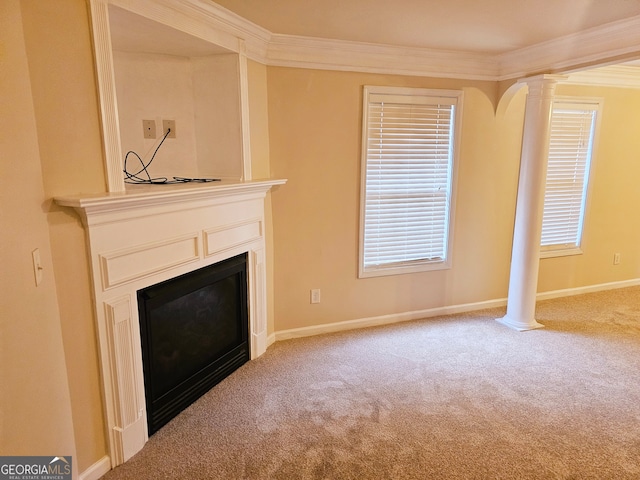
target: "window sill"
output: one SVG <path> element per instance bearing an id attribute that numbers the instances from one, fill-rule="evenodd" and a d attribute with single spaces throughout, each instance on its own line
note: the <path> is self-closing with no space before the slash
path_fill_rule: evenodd
<path id="1" fill-rule="evenodd" d="M 415 263 L 403 265 L 399 265 L 374 267 L 370 267 L 365 270 L 360 266 L 358 278 L 366 278 L 395 275 L 417 273 L 431 271 L 450 269 L 451 267 L 450 263 L 446 261 L 442 261 L 438 262 L 431 262 Z"/>
<path id="2" fill-rule="evenodd" d="M 583 252 L 581 248 L 577 247 L 570 248 L 559 248 L 551 250 L 542 250 L 540 253 L 540 258 L 549 258 L 565 256 L 581 255 Z"/>

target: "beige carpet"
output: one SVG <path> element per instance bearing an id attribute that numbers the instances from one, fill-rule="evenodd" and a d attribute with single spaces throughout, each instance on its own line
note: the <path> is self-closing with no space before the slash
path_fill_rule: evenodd
<path id="1" fill-rule="evenodd" d="M 105 479 L 581 479 L 640 479 L 640 286 L 538 303 L 537 318 L 547 328 L 517 333 L 493 321 L 505 312 L 497 309 L 275 343 L 261 359 L 249 363 L 213 389 L 151 438 L 143 450 L 128 462 L 105 475 Z"/>

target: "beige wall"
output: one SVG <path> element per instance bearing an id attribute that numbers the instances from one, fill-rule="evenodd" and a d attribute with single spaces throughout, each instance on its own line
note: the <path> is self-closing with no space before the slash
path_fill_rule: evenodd
<path id="1" fill-rule="evenodd" d="M 38 137 L 23 33 L 20 4 L 17 0 L 3 0 L 0 4 L 0 119 L 0 200 L 2 232 L 0 238 L 3 272 L 0 279 L 0 455 L 70 455 L 76 457 L 71 403 L 63 343 L 46 210 L 46 194 L 43 188 L 43 175 L 38 148 Z M 42 284 L 35 286 L 31 251 L 39 249 L 44 270 Z"/>
<path id="2" fill-rule="evenodd" d="M 495 118 L 493 102 L 494 83 L 279 68 L 268 68 L 271 168 L 274 176 L 288 178 L 289 182 L 273 194 L 275 262 L 275 330 L 281 330 L 504 297 L 506 293 L 522 124 L 522 109 L 510 108 L 504 116 Z M 458 176 L 452 269 L 417 274 L 357 279 L 362 85 L 366 84 L 464 89 L 463 130 Z M 310 288 L 321 288 L 321 304 L 309 304 Z"/>
<path id="3" fill-rule="evenodd" d="M 99 379 L 97 349 L 90 289 L 90 272 L 86 252 L 84 229 L 75 213 L 52 205 L 51 198 L 57 195 L 105 191 L 105 185 L 99 119 L 87 7 L 83 0 L 57 0 L 53 2 L 43 2 L 39 0 L 23 0 L 21 4 L 24 18 L 25 39 L 31 80 L 45 201 L 39 207 L 48 223 L 57 292 L 64 349 L 68 374 L 77 455 L 74 459 L 75 468 L 82 472 L 106 454 L 106 447 Z M 48 361 L 59 361 L 56 357 Z"/>
<path id="4" fill-rule="evenodd" d="M 274 176 L 289 178 L 288 184 L 273 193 L 275 261 L 275 331 L 349 320 L 501 298 L 507 295 L 509 269 L 525 97 L 525 90 L 518 91 L 506 108 L 503 103 L 495 114 L 495 85 L 476 82 L 277 68 L 268 68 L 271 167 Z M 454 229 L 453 266 L 452 270 L 357 280 L 361 108 L 362 86 L 367 84 L 463 89 L 465 94 Z M 633 279 L 640 276 L 638 221 L 636 211 L 640 205 L 637 186 L 640 175 L 634 156 L 638 150 L 638 92 L 618 89 L 580 89 L 565 86 L 559 91 L 606 96 L 602 135 L 594 172 L 585 236 L 585 252 L 583 256 L 545 259 L 541 263 L 539 292 Z M 309 304 L 309 289 L 321 288 L 322 302 L 316 305 Z M 613 252 L 620 252 L 623 260 L 620 266 L 612 266 Z"/>

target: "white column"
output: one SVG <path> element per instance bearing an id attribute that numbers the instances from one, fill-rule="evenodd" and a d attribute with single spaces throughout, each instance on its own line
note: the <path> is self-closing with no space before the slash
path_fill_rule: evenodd
<path id="1" fill-rule="evenodd" d="M 521 331 L 544 327 L 534 319 L 539 265 L 539 256 L 547 165 L 548 161 L 548 149 L 552 103 L 557 82 L 567 77 L 555 75 L 541 75 L 522 80 L 529 88 L 526 104 L 522 150 L 513 241 L 507 309 L 506 315 L 496 320 L 509 327 Z"/>

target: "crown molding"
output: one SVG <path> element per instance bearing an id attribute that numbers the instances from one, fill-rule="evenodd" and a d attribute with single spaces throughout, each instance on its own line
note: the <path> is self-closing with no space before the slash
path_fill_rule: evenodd
<path id="1" fill-rule="evenodd" d="M 569 74 L 567 80 L 562 83 L 569 84 L 596 86 L 640 89 L 640 66 L 620 65 L 613 65 L 602 67 L 591 70 L 577 72 Z"/>
<path id="2" fill-rule="evenodd" d="M 278 66 L 377 73 L 499 81 L 516 79 L 544 72 L 561 73 L 622 59 L 640 58 L 640 15 L 527 47 L 496 55 L 478 53 L 383 45 L 276 34 L 272 34 L 267 53 L 266 65 Z M 607 81 L 617 86 L 626 86 L 634 83 L 627 77 L 634 72 L 619 70 L 620 79 L 613 70 L 607 74 Z"/>
<path id="3" fill-rule="evenodd" d="M 628 57 L 640 57 L 640 15 L 594 28 L 577 33 L 502 54 L 497 57 L 500 67 L 500 72 L 498 80 L 506 80 L 529 75 L 536 72 L 566 72 L 577 69 L 609 62 L 613 59 Z"/>
<path id="4" fill-rule="evenodd" d="M 269 31 L 209 0 L 103 0 L 221 46 L 229 50 L 245 54 L 249 59 L 271 66 L 432 77 L 495 81 L 512 80 L 541 73 L 564 73 L 617 61 L 640 58 L 640 15 L 535 45 L 500 54 L 455 51 L 386 45 L 278 34 Z M 572 75 L 572 80 L 594 84 L 597 78 L 617 86 L 635 85 L 632 70 L 611 70 L 588 79 L 591 74 Z"/>
<path id="5" fill-rule="evenodd" d="M 180 0 L 176 3 L 183 3 L 192 11 L 213 22 L 212 27 L 226 32 L 242 40 L 245 44 L 247 57 L 261 63 L 266 63 L 266 59 L 267 51 L 272 35 L 270 31 L 234 13 L 215 3 L 205 0 Z M 176 0 L 163 0 L 170 4 L 175 4 Z"/>
<path id="6" fill-rule="evenodd" d="M 494 55 L 385 45 L 298 36 L 273 34 L 268 48 L 266 63 L 270 66 L 277 66 L 327 70 L 350 71 L 373 73 L 487 80 L 495 80 L 499 71 Z"/>

